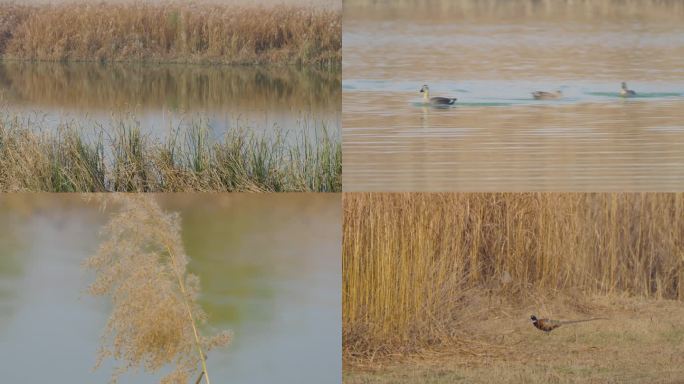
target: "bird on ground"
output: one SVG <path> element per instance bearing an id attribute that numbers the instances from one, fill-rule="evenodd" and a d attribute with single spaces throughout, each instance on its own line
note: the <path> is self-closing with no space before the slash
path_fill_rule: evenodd
<path id="1" fill-rule="evenodd" d="M 428 85 L 423 85 L 419 92 L 423 94 L 423 100 L 431 105 L 440 106 L 453 105 L 457 100 L 457 98 L 437 97 L 430 97 L 429 94 L 430 91 Z"/>
<path id="2" fill-rule="evenodd" d="M 596 318 L 580 320 L 569 321 L 565 321 L 546 319 L 539 319 L 534 315 L 532 315 L 531 318 L 533 325 L 538 329 L 547 333 L 558 328 L 563 325 L 585 322 L 593 321 L 598 320 L 608 320 L 603 318 Z"/>
<path id="3" fill-rule="evenodd" d="M 622 82 L 621 84 L 621 88 L 620 95 L 623 97 L 630 97 L 635 96 L 637 95 L 635 91 L 628 89 L 627 86 L 626 82 Z"/>
<path id="4" fill-rule="evenodd" d="M 541 91 L 537 91 L 532 93 L 534 99 L 541 100 L 554 99 L 558 99 L 563 97 L 562 92 L 559 90 L 552 92 Z"/>

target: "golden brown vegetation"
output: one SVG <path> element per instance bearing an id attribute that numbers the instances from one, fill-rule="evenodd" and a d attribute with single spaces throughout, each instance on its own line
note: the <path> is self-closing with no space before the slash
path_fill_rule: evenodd
<path id="1" fill-rule="evenodd" d="M 285 131 L 260 134 L 250 133 L 243 130 L 232 130 L 220 139 L 212 139 L 209 128 L 203 120 L 192 122 L 186 130 L 172 132 L 162 141 L 143 134 L 139 123 L 131 116 L 114 119 L 110 127 L 100 127 L 93 132 L 68 124 L 55 129 L 45 129 L 28 118 L 2 116 L 0 120 L 0 191 L 96 192 L 109 191 L 133 192 L 190 191 L 246 191 L 259 192 L 294 191 L 313 191 L 328 192 L 341 190 L 341 145 L 338 138 L 328 134 L 325 128 L 288 138 Z"/>
<path id="2" fill-rule="evenodd" d="M 185 384 L 194 377 L 200 366 L 205 382 L 210 383 L 205 361 L 205 351 L 229 343 L 229 334 L 224 333 L 208 338 L 199 336 L 198 326 L 206 322 L 206 316 L 196 301 L 200 291 L 198 277 L 187 272 L 188 259 L 182 243 L 180 217 L 163 211 L 149 195 L 136 195 L 120 196 L 114 195 L 106 200 L 122 203 L 120 210 L 112 216 L 104 230 L 105 238 L 96 255 L 87 260 L 86 266 L 97 273 L 96 281 L 90 286 L 90 293 L 97 296 L 109 296 L 112 300 L 113 308 L 103 338 L 103 344 L 98 360 L 98 366 L 106 357 L 121 360 L 125 363 L 114 372 L 112 381 L 116 382 L 118 375 L 141 365 L 146 371 L 155 372 L 169 364 L 175 365 L 175 369 L 162 379 L 161 383 Z"/>
<path id="3" fill-rule="evenodd" d="M 365 359 L 385 355 L 416 352 L 424 348 L 462 348 L 475 351 L 480 344 L 466 325 L 475 320 L 497 300 L 515 304 L 515 308 L 544 309 L 544 300 L 559 296 L 566 297 L 576 309 L 591 295 L 620 295 L 681 300 L 684 296 L 684 194 L 420 194 L 353 193 L 344 195 L 343 256 L 343 343 L 346 357 Z"/>
<path id="4" fill-rule="evenodd" d="M 110 3 L 82 4 L 58 2 L 54 4 L 26 5 L 7 3 L 0 5 L 0 54 L 3 58 L 31 60 L 66 61 L 149 61 L 248 64 L 260 63 L 303 64 L 339 64 L 341 57 L 341 12 L 334 10 L 283 5 L 270 7 L 260 6 L 250 7 L 231 5 L 168 3 Z"/>

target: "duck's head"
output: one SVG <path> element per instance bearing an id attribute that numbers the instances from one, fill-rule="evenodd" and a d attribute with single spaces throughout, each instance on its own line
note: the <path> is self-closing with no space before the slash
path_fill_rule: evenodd
<path id="1" fill-rule="evenodd" d="M 429 92 L 429 88 L 428 85 L 424 85 L 420 88 L 419 92 L 421 93 L 425 93 Z"/>
<path id="2" fill-rule="evenodd" d="M 626 82 L 622 82 L 621 85 L 622 89 L 626 90 L 627 88 Z"/>

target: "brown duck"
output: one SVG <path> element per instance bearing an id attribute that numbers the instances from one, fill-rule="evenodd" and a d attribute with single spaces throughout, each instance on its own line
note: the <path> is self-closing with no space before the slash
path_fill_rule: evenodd
<path id="1" fill-rule="evenodd" d="M 534 315 L 532 315 L 531 318 L 533 325 L 538 329 L 547 333 L 553 330 L 558 328 L 563 325 L 570 324 L 592 321 L 599 320 L 608 320 L 604 318 L 596 318 L 580 320 L 569 321 L 565 321 L 546 319 L 539 319 Z"/>
<path id="2" fill-rule="evenodd" d="M 563 97 L 562 91 L 558 90 L 557 91 L 551 92 L 541 91 L 537 91 L 532 93 L 534 99 L 540 100 L 559 99 Z"/>

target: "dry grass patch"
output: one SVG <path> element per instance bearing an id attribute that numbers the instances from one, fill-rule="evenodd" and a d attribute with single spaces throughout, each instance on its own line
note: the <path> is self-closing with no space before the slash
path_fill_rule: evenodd
<path id="1" fill-rule="evenodd" d="M 343 382 L 347 384 L 472 383 L 645 383 L 681 383 L 684 376 L 684 323 L 680 320 L 684 315 L 684 305 L 679 301 L 605 297 L 584 297 L 581 304 L 589 306 L 589 313 L 606 315 L 611 320 L 564 326 L 547 335 L 533 328 L 529 321 L 530 312 L 539 308 L 532 304 L 515 307 L 505 300 L 490 308 L 482 307 L 480 317 L 462 326 L 472 340 L 480 343 L 481 348 L 475 352 L 450 348 L 391 359 L 382 359 L 372 362 L 366 360 L 346 365 Z M 544 309 L 556 318 L 583 318 L 589 314 L 578 310 L 573 306 L 577 299 L 566 297 L 544 300 Z"/>
<path id="2" fill-rule="evenodd" d="M 289 6 L 255 6 L 251 7 L 231 5 L 168 3 L 110 3 L 80 4 L 58 2 L 54 4 L 24 5 L 5 3 L 0 6 L 0 55 L 6 59 L 62 61 L 147 61 L 252 64 L 261 63 L 338 65 L 341 60 L 341 12 L 313 7 Z"/>

